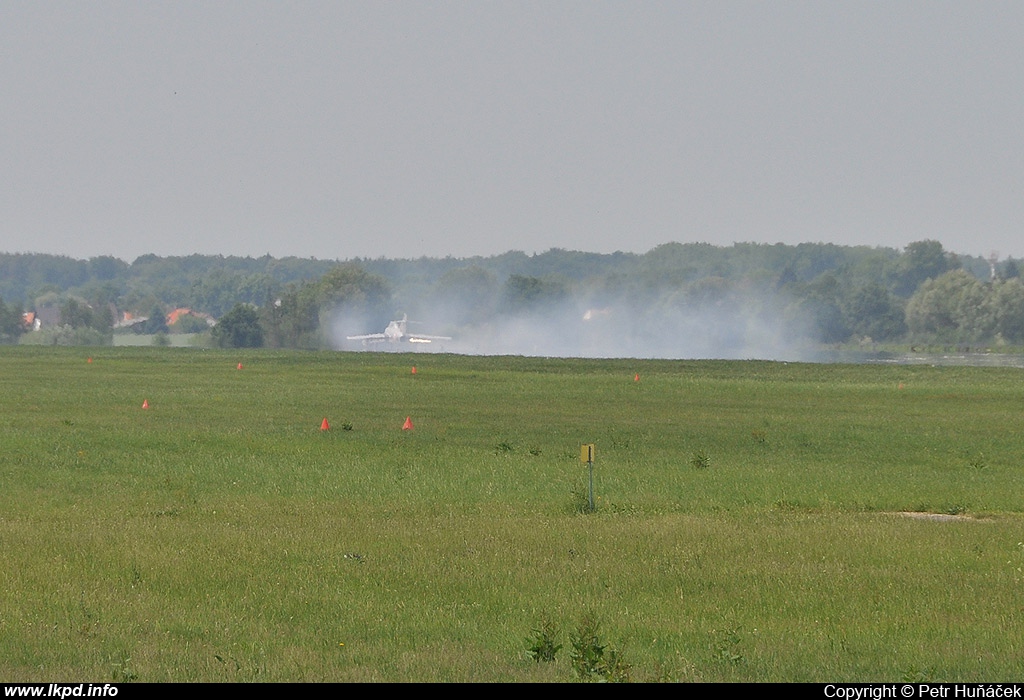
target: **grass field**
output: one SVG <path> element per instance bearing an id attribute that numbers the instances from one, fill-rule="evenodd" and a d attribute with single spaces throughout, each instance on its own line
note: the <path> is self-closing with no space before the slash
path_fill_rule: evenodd
<path id="1" fill-rule="evenodd" d="M 1020 369 L 792 364 L 762 362 L 587 360 L 353 353 L 236 352 L 169 348 L 14 348 L 0 349 L 0 681 L 572 681 L 580 679 L 711 681 L 1012 681 L 1024 676 L 1024 375 Z M 596 512 L 587 512 L 587 467 L 579 461 L 582 443 L 594 443 Z M 578 672 L 573 656 L 603 646 L 603 663 Z M 552 662 L 533 661 L 528 651 L 561 644 Z"/>

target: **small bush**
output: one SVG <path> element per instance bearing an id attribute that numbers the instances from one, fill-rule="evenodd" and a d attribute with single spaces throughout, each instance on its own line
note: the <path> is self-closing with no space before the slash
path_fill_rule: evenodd
<path id="1" fill-rule="evenodd" d="M 741 642 L 740 629 L 731 629 L 723 632 L 721 636 L 716 642 L 714 646 L 714 657 L 717 661 L 731 665 L 739 665 L 745 663 L 745 658 L 740 651 L 739 647 Z"/>
<path id="2" fill-rule="evenodd" d="M 710 467 L 710 459 L 707 453 L 703 450 L 697 450 L 692 457 L 690 462 L 693 467 L 697 469 L 706 469 Z"/>
<path id="3" fill-rule="evenodd" d="M 624 660 L 622 653 L 601 642 L 599 634 L 600 623 L 592 613 L 587 613 L 581 620 L 575 633 L 569 636 L 572 647 L 571 658 L 573 668 L 579 678 L 586 680 L 601 680 L 607 682 L 629 682 L 632 666 Z"/>
<path id="4" fill-rule="evenodd" d="M 535 662 L 553 662 L 562 645 L 556 642 L 560 632 L 557 626 L 548 618 L 544 618 L 538 627 L 531 630 L 533 636 L 527 639 L 527 652 Z"/>
<path id="5" fill-rule="evenodd" d="M 579 677 L 586 679 L 598 673 L 601 665 L 606 645 L 602 644 L 598 635 L 600 623 L 593 614 L 587 613 L 582 619 L 574 634 L 569 635 L 572 647 L 571 657 L 573 668 Z"/>
<path id="6" fill-rule="evenodd" d="M 600 674 L 603 680 L 610 683 L 626 683 L 630 682 L 631 678 L 632 665 L 625 661 L 621 652 L 613 648 L 608 647 L 606 650 L 600 669 Z"/>

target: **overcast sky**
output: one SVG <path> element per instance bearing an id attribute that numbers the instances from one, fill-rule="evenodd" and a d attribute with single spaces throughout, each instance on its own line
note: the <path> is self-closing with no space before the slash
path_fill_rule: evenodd
<path id="1" fill-rule="evenodd" d="M 721 2 L 481 2 L 181 2 L 0 2 L 0 252 L 44 252 L 76 257 L 208 254 L 318 257 L 458 257 L 561 248 L 594 252 L 644 252 L 664 242 L 822 242 L 902 248 L 910 242 L 932 238 L 958 254 L 1024 257 L 1024 2 Z"/>

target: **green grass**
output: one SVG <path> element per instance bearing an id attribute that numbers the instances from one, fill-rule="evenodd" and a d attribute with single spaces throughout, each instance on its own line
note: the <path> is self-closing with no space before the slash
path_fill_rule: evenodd
<path id="1" fill-rule="evenodd" d="M 602 643 L 621 654 L 633 680 L 732 681 L 1006 681 L 1022 673 L 1024 555 L 1022 371 L 1000 368 L 464 357 L 437 355 L 241 352 L 163 348 L 6 348 L 0 351 L 0 591 L 0 678 L 9 681 L 573 681 L 570 637 L 588 616 L 598 620 Z M 562 634 L 554 663 L 533 662 L 528 640 L 545 621 Z M 580 512 L 587 471 L 578 456 L 581 443 L 595 443 L 595 514 Z M 956 520 L 907 519 L 902 510 L 962 515 Z"/>

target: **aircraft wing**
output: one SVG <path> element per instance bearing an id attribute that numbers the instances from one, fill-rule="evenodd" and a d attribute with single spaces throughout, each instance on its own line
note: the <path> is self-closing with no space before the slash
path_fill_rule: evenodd
<path id="1" fill-rule="evenodd" d="M 386 337 L 384 333 L 375 333 L 371 334 L 352 336 L 347 336 L 347 340 L 386 340 Z"/>
<path id="2" fill-rule="evenodd" d="M 410 334 L 407 336 L 408 342 L 423 343 L 428 343 L 434 341 L 443 341 L 452 340 L 452 337 L 417 334 Z"/>

